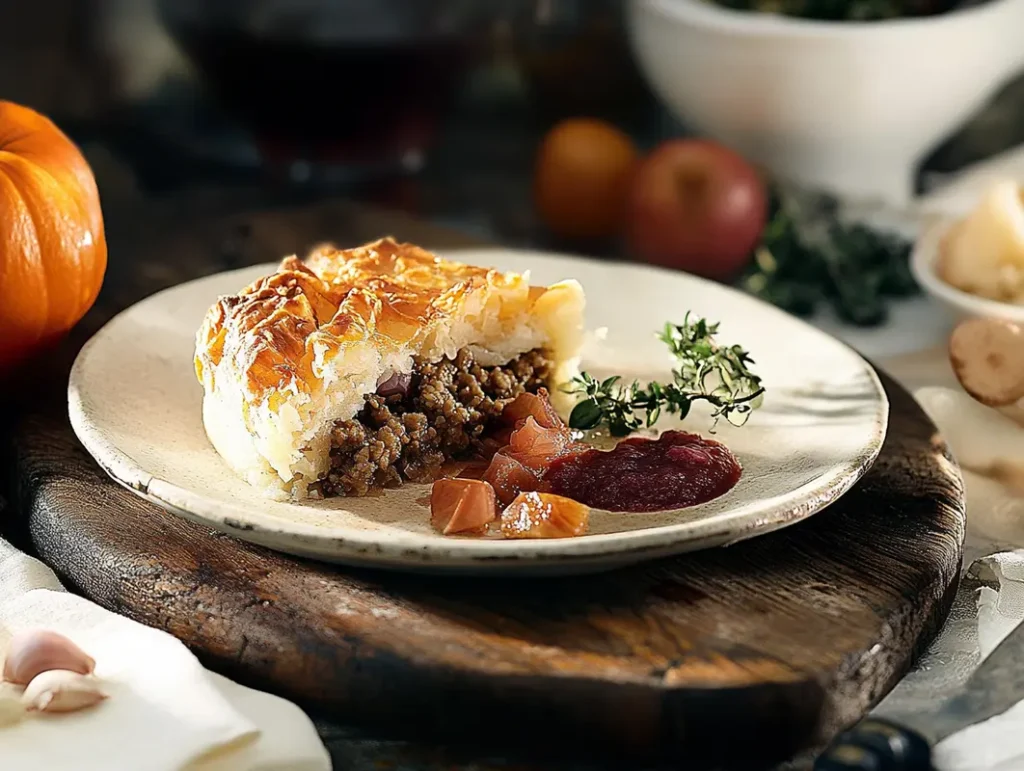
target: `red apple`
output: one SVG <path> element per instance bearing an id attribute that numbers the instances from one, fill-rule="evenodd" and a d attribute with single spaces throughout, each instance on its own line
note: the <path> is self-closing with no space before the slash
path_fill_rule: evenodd
<path id="1" fill-rule="evenodd" d="M 641 163 L 633 179 L 629 197 L 626 236 L 631 252 L 640 259 L 658 265 L 679 269 L 719 281 L 730 281 L 744 268 L 766 225 L 768 199 L 764 183 L 753 167 L 733 151 L 710 141 L 678 139 L 664 142 Z"/>

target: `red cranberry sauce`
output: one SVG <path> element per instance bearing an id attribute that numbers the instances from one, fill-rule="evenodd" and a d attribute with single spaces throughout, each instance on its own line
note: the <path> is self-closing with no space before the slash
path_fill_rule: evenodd
<path id="1" fill-rule="evenodd" d="M 592 507 L 611 511 L 646 512 L 688 507 L 709 501 L 729 491 L 741 477 L 741 466 L 733 454 L 722 444 L 687 432 L 667 431 L 655 440 L 640 438 L 625 439 L 610 451 L 591 450 L 554 459 L 544 477 L 545 486 L 553 493 L 571 498 Z"/>

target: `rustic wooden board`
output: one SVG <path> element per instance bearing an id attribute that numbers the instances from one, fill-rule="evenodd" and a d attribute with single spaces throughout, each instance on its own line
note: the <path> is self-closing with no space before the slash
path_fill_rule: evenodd
<path id="1" fill-rule="evenodd" d="M 803 524 L 742 544 L 595 576 L 531 580 L 409 576 L 332 568 L 247 545 L 171 516 L 110 482 L 75 441 L 67 422 L 62 388 L 77 335 L 52 363 L 14 419 L 12 437 L 25 533 L 42 558 L 78 589 L 105 606 L 179 636 L 216 669 L 345 718 L 406 735 L 424 733 L 437 741 L 601 755 L 606 761 L 625 758 L 630 769 L 665 756 L 692 769 L 716 765 L 760 767 L 815 745 L 858 716 L 893 685 L 948 612 L 959 572 L 965 522 L 960 474 L 930 422 L 904 390 L 883 377 L 893 407 L 888 438 L 873 470 L 842 501 Z M 317 212 L 302 210 L 211 221 L 187 229 L 149 230 L 113 266 L 109 290 L 84 332 L 133 299 L 179 280 L 270 256 L 329 236 L 351 243 L 387 232 L 437 246 L 444 232 L 340 205 Z"/>

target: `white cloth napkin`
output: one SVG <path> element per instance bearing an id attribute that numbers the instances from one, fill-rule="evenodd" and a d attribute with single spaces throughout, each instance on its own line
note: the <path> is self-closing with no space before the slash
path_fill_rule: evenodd
<path id="1" fill-rule="evenodd" d="M 244 687 L 205 669 L 183 644 L 170 635 L 129 620 L 64 590 L 51 569 L 0 540 L 0 652 L 4 651 L 9 637 L 23 628 L 46 628 L 66 635 L 96 660 L 96 673 L 109 697 L 93 708 L 74 713 L 31 717 L 0 729 L 0 768 L 7 771 L 331 771 L 330 759 L 310 720 L 297 706 L 277 697 Z"/>
<path id="2" fill-rule="evenodd" d="M 964 470 L 968 517 L 964 578 L 950 618 L 937 638 L 912 671 L 877 707 L 878 714 L 905 713 L 951 695 L 1001 640 L 1024 618 L 1024 426 L 1000 412 L 980 405 L 963 392 L 950 369 L 945 348 L 936 349 L 881 362 L 883 367 L 910 389 L 942 433 Z M 935 748 L 935 766 L 940 771 L 1021 771 L 1024 767 L 1024 701 L 1007 712 L 950 736 Z M 987 476 L 995 469 L 1011 476 L 1018 463 L 1022 469 L 1020 490 Z"/>

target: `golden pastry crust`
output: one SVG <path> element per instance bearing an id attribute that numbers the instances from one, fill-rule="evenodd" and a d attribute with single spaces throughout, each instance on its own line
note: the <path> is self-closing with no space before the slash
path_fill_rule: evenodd
<path id="1" fill-rule="evenodd" d="M 333 420 L 350 418 L 379 383 L 393 374 L 411 372 L 413 356 L 435 361 L 469 346 L 484 363 L 500 364 L 539 346 L 551 353 L 560 383 L 572 375 L 582 338 L 583 292 L 575 281 L 567 281 L 548 287 L 530 287 L 526 276 L 447 261 L 417 246 L 386 238 L 352 249 L 318 248 L 303 262 L 293 256 L 283 260 L 277 272 L 256 281 L 236 295 L 221 298 L 210 308 L 198 333 L 195 361 L 197 378 L 205 389 L 204 416 L 207 432 L 219 452 L 245 479 L 275 495 L 278 490 L 300 496 L 322 470 L 326 451 L 322 434 Z"/>
<path id="2" fill-rule="evenodd" d="M 200 334 L 195 366 L 201 383 L 206 365 L 218 366 L 225 355 L 243 358 L 247 387 L 255 396 L 293 384 L 307 391 L 316 355 L 314 345 L 337 347 L 349 342 L 372 338 L 381 353 L 404 346 L 444 317 L 451 317 L 460 311 L 467 296 L 493 288 L 507 288 L 524 280 L 519 275 L 446 261 L 417 246 L 387 238 L 345 251 L 324 245 L 313 252 L 304 263 L 294 256 L 284 258 L 277 272 L 259 279 L 236 295 L 221 298 L 207 315 Z M 233 329 L 234 348 L 224 350 L 229 329 Z M 538 297 L 546 288 L 532 288 L 533 297 Z"/>

